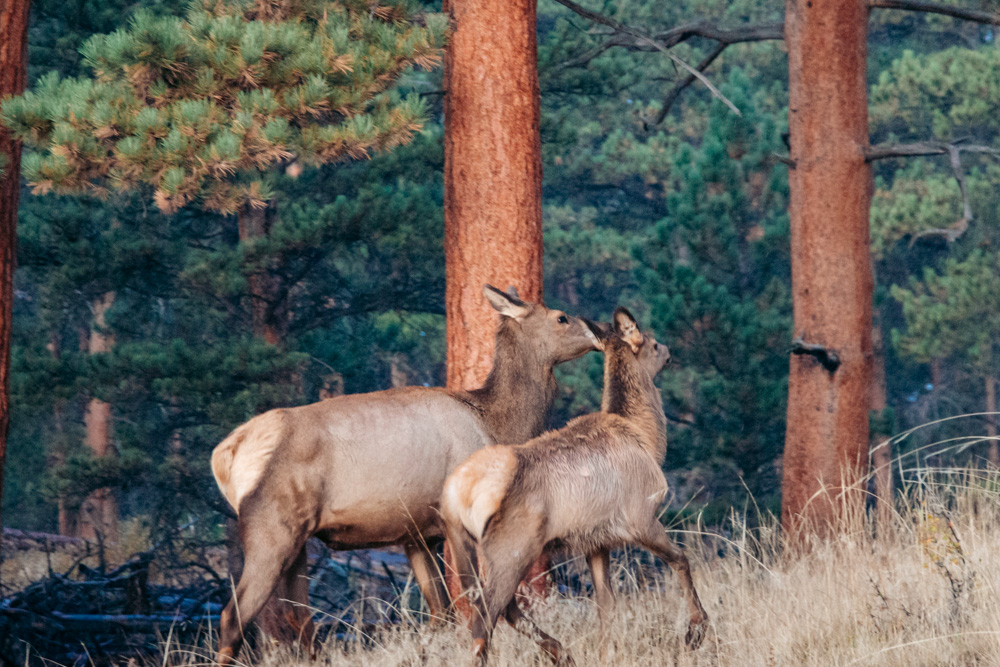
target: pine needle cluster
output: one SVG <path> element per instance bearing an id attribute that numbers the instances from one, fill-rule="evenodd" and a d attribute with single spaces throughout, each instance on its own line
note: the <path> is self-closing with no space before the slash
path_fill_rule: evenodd
<path id="1" fill-rule="evenodd" d="M 225 215 L 245 207 L 262 208 L 272 196 L 265 177 L 270 170 L 292 163 L 316 165 L 361 158 L 406 142 L 422 127 L 427 109 L 418 96 L 401 98 L 393 85 L 411 67 L 431 68 L 438 63 L 448 21 L 442 15 L 415 15 L 406 0 L 195 0 L 184 19 L 138 12 L 125 29 L 93 37 L 80 49 L 92 78 L 62 78 L 55 72 L 42 78 L 31 92 L 4 102 L 0 119 L 34 150 L 26 155 L 23 170 L 35 192 L 88 193 L 100 196 L 150 183 L 158 208 L 169 213 L 191 203 Z"/>

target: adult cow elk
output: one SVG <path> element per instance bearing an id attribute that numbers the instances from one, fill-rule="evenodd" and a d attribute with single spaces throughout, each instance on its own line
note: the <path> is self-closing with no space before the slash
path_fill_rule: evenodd
<path id="1" fill-rule="evenodd" d="M 518 446 L 488 447 L 475 453 L 448 477 L 441 504 L 459 578 L 475 605 L 471 625 L 474 653 L 484 665 L 495 623 L 502 614 L 514 628 L 533 637 L 557 664 L 573 663 L 558 641 L 539 629 L 517 606 L 516 587 L 533 561 L 549 546 L 559 545 L 588 557 L 601 624 L 601 653 L 606 659 L 609 615 L 615 602 L 609 575 L 609 549 L 626 544 L 640 544 L 667 562 L 676 572 L 687 599 L 690 620 L 685 640 L 688 646 L 695 649 L 703 639 L 708 618 L 696 593 L 685 554 L 669 540 L 656 514 L 668 488 L 661 467 L 666 451 L 666 423 L 661 396 L 639 358 L 643 345 L 656 343 L 643 337 L 629 311 L 619 307 L 608 330 L 591 325 L 605 352 L 602 411 L 571 420 L 565 427 Z M 482 575 L 481 591 L 477 589 L 477 567 Z"/>
<path id="2" fill-rule="evenodd" d="M 553 366 L 600 348 L 598 339 L 584 321 L 485 285 L 484 296 L 502 316 L 497 330 L 493 366 L 482 388 L 468 392 L 424 387 L 407 387 L 365 394 L 341 396 L 301 407 L 268 411 L 239 427 L 213 451 L 212 470 L 221 491 L 237 513 L 239 534 L 244 553 L 244 569 L 233 598 L 221 614 L 218 663 L 230 663 L 242 646 L 243 634 L 282 579 L 294 607 L 301 637 L 311 639 L 311 615 L 308 609 L 305 542 L 314 535 L 336 550 L 402 544 L 433 616 L 442 614 L 448 600 L 428 546 L 444 537 L 438 507 L 445 479 L 452 470 L 476 450 L 491 444 L 524 442 L 544 431 L 557 388 Z"/>

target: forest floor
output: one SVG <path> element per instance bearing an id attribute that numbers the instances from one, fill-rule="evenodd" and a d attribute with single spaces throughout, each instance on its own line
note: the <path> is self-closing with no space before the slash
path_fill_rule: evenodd
<path id="1" fill-rule="evenodd" d="M 636 554 L 620 555 L 617 571 L 619 592 L 611 637 L 610 665 L 841 665 L 1000 665 L 1000 491 L 995 476 L 969 470 L 947 478 L 927 478 L 905 490 L 895 513 L 879 532 L 870 517 L 852 523 L 837 540 L 816 546 L 808 556 L 791 557 L 783 547 L 775 518 L 760 519 L 753 530 L 736 518 L 725 531 L 680 530 L 673 535 L 687 542 L 698 590 L 711 619 L 711 630 L 702 648 L 693 652 L 685 650 L 686 609 L 674 576 L 664 569 L 649 576 L 645 567 L 635 568 Z M 472 665 L 469 631 L 456 625 L 431 626 L 416 622 L 404 610 L 402 622 L 326 643 L 319 654 L 322 665 Z M 599 664 L 597 612 L 589 598 L 554 595 L 531 611 L 541 627 L 563 641 L 579 665 Z M 535 645 L 504 625 L 496 632 L 490 663 L 499 667 L 549 664 Z M 287 649 L 277 649 L 246 659 L 262 667 L 287 667 L 310 664 L 309 660 Z M 205 664 L 210 652 L 168 645 L 163 665 Z"/>

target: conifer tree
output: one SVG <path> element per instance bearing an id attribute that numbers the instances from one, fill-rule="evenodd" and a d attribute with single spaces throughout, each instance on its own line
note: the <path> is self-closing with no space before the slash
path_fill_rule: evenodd
<path id="1" fill-rule="evenodd" d="M 273 226 L 273 179 L 278 170 L 355 159 L 407 142 L 422 125 L 425 109 L 419 98 L 400 99 L 391 86 L 412 65 L 428 67 L 438 63 L 445 22 L 432 14 L 416 25 L 406 2 L 369 3 L 358 0 L 239 0 L 221 3 L 207 1 L 193 5 L 184 19 L 138 12 L 127 29 L 89 39 L 81 51 L 94 78 L 43 77 L 32 91 L 3 105 L 3 119 L 16 135 L 38 149 L 25 160 L 24 173 L 36 192 L 83 192 L 100 195 L 150 184 L 157 207 L 168 213 L 190 204 L 238 218 L 254 332 L 272 344 L 280 344 L 287 321 L 286 289 L 269 275 L 278 258 L 265 256 L 266 239 Z"/>

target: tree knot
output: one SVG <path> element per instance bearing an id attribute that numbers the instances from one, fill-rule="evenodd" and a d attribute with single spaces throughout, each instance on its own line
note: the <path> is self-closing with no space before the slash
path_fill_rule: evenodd
<path id="1" fill-rule="evenodd" d="M 838 353 L 834 350 L 828 349 L 823 345 L 805 342 L 805 332 L 803 331 L 792 341 L 791 354 L 802 355 L 810 355 L 815 357 L 828 371 L 832 373 L 836 371 L 841 363 Z"/>

